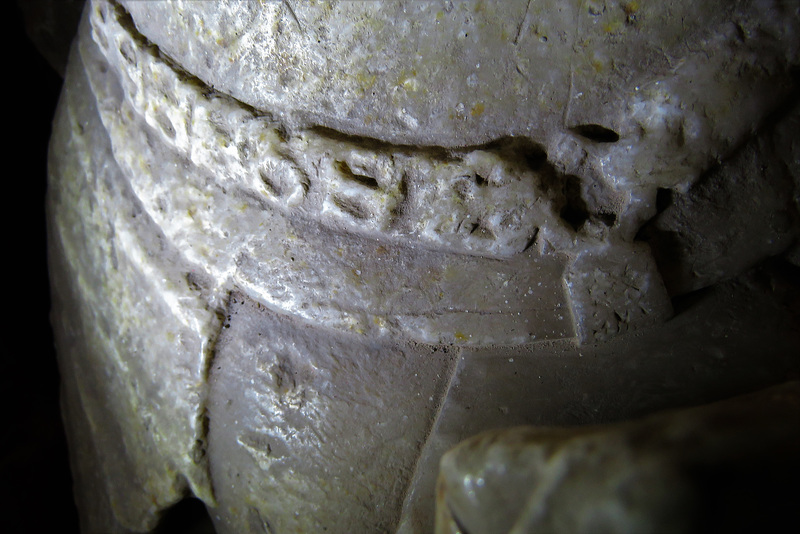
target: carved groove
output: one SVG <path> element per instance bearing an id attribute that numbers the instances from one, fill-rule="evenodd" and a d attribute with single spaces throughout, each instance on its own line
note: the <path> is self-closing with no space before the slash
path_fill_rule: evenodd
<path id="1" fill-rule="evenodd" d="M 340 173 L 347 179 L 355 182 L 372 189 L 379 189 L 378 181 L 375 178 L 355 173 L 352 170 L 346 161 L 337 161 L 336 166 Z"/>
<path id="2" fill-rule="evenodd" d="M 334 195 L 332 199 L 334 204 L 349 215 L 356 219 L 362 220 L 370 218 L 370 212 L 368 208 L 358 202 L 358 201 L 351 198 L 340 195 Z"/>
<path id="3" fill-rule="evenodd" d="M 597 124 L 586 124 L 575 126 L 571 130 L 575 133 L 585 138 L 598 143 L 613 143 L 619 141 L 620 137 L 618 133 L 608 128 Z"/>
<path id="4" fill-rule="evenodd" d="M 503 137 L 483 145 L 458 148 L 404 146 L 345 134 L 321 127 L 289 132 L 269 114 L 218 92 L 180 69 L 137 32 L 126 12 L 118 5 L 114 16 L 94 16 L 91 21 L 101 46 L 106 32 L 116 37 L 104 51 L 130 98 L 131 110 L 163 135 L 164 143 L 185 155 L 193 164 L 223 178 L 231 187 L 264 197 L 268 207 L 284 211 L 302 209 L 303 215 L 327 224 L 344 225 L 349 231 L 408 237 L 431 245 L 474 254 L 508 256 L 528 250 L 539 228 L 558 226 L 560 231 L 576 232 L 590 215 L 573 182 L 576 178 L 566 177 L 551 164 L 544 149 L 527 137 Z M 597 142 L 612 142 L 620 138 L 615 132 L 598 125 L 575 126 L 575 132 Z M 613 224 L 615 215 L 597 216 L 605 224 Z M 136 76 L 129 74 L 132 58 L 136 60 Z M 463 221 L 480 221 L 476 227 L 464 227 Z M 554 220 L 551 214 L 560 212 L 563 221 Z"/>

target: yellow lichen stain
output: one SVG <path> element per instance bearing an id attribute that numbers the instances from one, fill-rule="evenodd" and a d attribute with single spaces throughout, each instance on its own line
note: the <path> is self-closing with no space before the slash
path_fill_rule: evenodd
<path id="1" fill-rule="evenodd" d="M 444 18 L 444 12 L 442 11 L 438 11 L 435 17 L 437 21 L 442 21 Z"/>
<path id="2" fill-rule="evenodd" d="M 355 77 L 357 82 L 363 91 L 365 91 L 373 86 L 377 77 L 373 74 L 368 74 L 364 72 L 359 72 Z"/>
<path id="3" fill-rule="evenodd" d="M 640 8 L 639 3 L 635 0 L 634 1 L 623 3 L 621 7 L 625 13 L 628 17 L 635 14 Z"/>
<path id="4" fill-rule="evenodd" d="M 176 339 L 176 336 L 174 332 L 168 331 L 165 335 L 166 338 L 169 343 L 174 343 Z"/>
<path id="5" fill-rule="evenodd" d="M 418 91 L 419 87 L 418 81 L 414 78 L 409 78 L 404 81 L 402 85 L 404 89 L 408 90 L 406 91 L 414 92 Z"/>
<path id="6" fill-rule="evenodd" d="M 455 339 L 460 342 L 468 341 L 471 336 L 472 335 L 467 335 L 459 331 L 457 331 L 454 335 Z"/>
<path id="7" fill-rule="evenodd" d="M 472 107 L 471 112 L 471 116 L 476 117 L 480 116 L 484 111 L 485 107 L 484 108 L 484 104 L 479 102 Z"/>
<path id="8" fill-rule="evenodd" d="M 403 88 L 407 91 L 414 92 L 418 91 L 419 87 L 419 84 L 416 78 L 417 74 L 416 70 L 404 71 L 401 75 L 399 79 L 398 86 Z"/>
<path id="9" fill-rule="evenodd" d="M 604 32 L 611 34 L 618 33 L 622 27 L 622 22 L 617 20 L 606 23 L 603 27 Z"/>
<path id="10" fill-rule="evenodd" d="M 374 85 L 377 78 L 374 74 L 370 74 L 362 71 L 350 77 L 350 84 L 354 81 L 355 85 L 355 89 L 360 95 L 364 95 L 373 88 Z"/>
<path id="11" fill-rule="evenodd" d="M 447 265 L 443 271 L 441 277 L 442 280 L 446 282 L 450 282 L 459 280 L 462 270 L 455 266 L 451 265 Z"/>
<path id="12" fill-rule="evenodd" d="M 591 64 L 594 69 L 595 72 L 598 73 L 602 72 L 604 68 L 604 63 L 600 60 L 597 59 L 593 60 Z"/>

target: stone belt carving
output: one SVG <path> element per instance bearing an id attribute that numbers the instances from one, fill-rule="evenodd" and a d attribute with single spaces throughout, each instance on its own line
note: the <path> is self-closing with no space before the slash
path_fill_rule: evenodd
<path id="1" fill-rule="evenodd" d="M 790 66 L 798 63 L 797 20 L 778 16 L 792 6 L 758 2 L 679 3 L 684 41 L 668 5 L 588 1 L 569 7 L 550 2 L 515 2 L 504 9 L 479 2 L 341 2 L 303 6 L 288 2 L 115 2 L 89 1 L 72 53 L 51 147 L 49 206 L 56 331 L 81 515 L 87 531 L 140 531 L 154 528 L 160 512 L 189 493 L 206 502 L 222 532 L 342 531 L 424 531 L 432 525 L 433 477 L 442 447 L 459 433 L 443 434 L 445 409 L 466 369 L 488 352 L 522 362 L 556 342 L 580 350 L 671 318 L 672 295 L 737 274 L 745 264 L 726 265 L 719 274 L 688 282 L 685 261 L 662 278 L 667 247 L 650 248 L 691 208 L 658 206 L 666 194 L 683 195 L 710 165 L 727 157 L 777 104 L 794 94 Z M 770 253 L 784 252 L 797 234 L 796 206 L 788 203 L 784 226 L 772 228 Z M 752 161 L 790 160 L 797 150 L 786 142 L 773 152 L 758 150 Z M 773 189 L 775 198 L 797 186 L 784 176 Z M 652 21 L 674 21 L 664 30 Z"/>

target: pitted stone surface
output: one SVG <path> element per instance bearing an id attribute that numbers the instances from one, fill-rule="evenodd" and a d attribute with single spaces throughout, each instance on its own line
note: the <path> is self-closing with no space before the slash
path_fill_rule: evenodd
<path id="1" fill-rule="evenodd" d="M 274 314 L 240 294 L 233 294 L 228 311 L 226 327 L 219 340 L 210 379 L 210 438 L 211 474 L 216 486 L 218 528 L 230 532 L 390 532 L 399 520 L 402 502 L 416 463 L 447 389 L 459 350 L 365 338 L 357 334 L 335 332 L 320 326 L 299 328 L 291 318 Z"/>
<path id="2" fill-rule="evenodd" d="M 349 1 L 315 4 L 291 2 L 122 2 L 143 34 L 184 67 L 214 87 L 258 109 L 275 110 L 290 124 L 323 125 L 350 133 L 399 143 L 451 146 L 477 145 L 503 135 L 551 136 L 553 131 L 596 123 L 625 137 L 641 135 L 650 149 L 686 135 L 685 151 L 708 155 L 708 141 L 725 143 L 745 132 L 762 117 L 754 82 L 776 96 L 786 89 L 770 84 L 785 59 L 797 61 L 796 4 L 775 1 L 643 2 L 600 0 L 567 3 L 522 1 L 499 4 L 479 1 L 367 2 Z M 708 117 L 717 117 L 721 124 L 709 125 Z M 708 83 L 725 94 L 708 92 Z M 687 142 L 697 134 L 701 143 Z M 562 68 L 552 68 L 554 62 L 562 62 Z"/>
<path id="3" fill-rule="evenodd" d="M 576 255 L 565 276 L 565 280 L 570 296 L 579 339 L 583 342 L 605 341 L 615 335 L 666 321 L 672 314 L 672 307 L 660 277 L 655 274 L 657 270 L 646 246 L 627 249 L 625 254 L 615 253 L 612 247 L 588 249 Z"/>
<path id="4" fill-rule="evenodd" d="M 185 275 L 194 269 L 147 215 L 113 156 L 107 133 L 100 121 L 95 100 L 79 52 L 75 49 L 56 121 L 60 130 L 51 141 L 49 198 L 51 254 L 50 265 L 56 339 L 64 384 L 65 404 L 69 420 L 73 472 L 84 490 L 76 495 L 83 525 L 86 532 L 123 532 L 150 529 L 156 526 L 158 512 L 180 499 L 188 490 L 213 504 L 205 456 L 203 417 L 205 402 L 205 361 L 219 322 L 208 301 L 191 290 Z"/>
<path id="5" fill-rule="evenodd" d="M 652 246 L 669 292 L 676 296 L 703 288 L 733 276 L 755 265 L 765 257 L 780 255 L 796 243 L 800 234 L 800 143 L 796 133 L 800 127 L 800 109 L 796 104 L 778 124 L 769 123 L 762 133 L 745 144 L 726 162 L 710 172 L 685 193 L 663 193 L 665 206 L 662 212 L 643 228 L 640 235 Z"/>
<path id="6" fill-rule="evenodd" d="M 497 355 L 531 366 L 552 342 L 575 354 L 669 319 L 673 306 L 640 228 L 662 210 L 655 224 L 670 229 L 697 205 L 690 186 L 712 165 L 730 155 L 793 90 L 791 69 L 798 64 L 797 5 L 780 2 L 553 2 L 396 2 L 147 2 L 91 0 L 73 51 L 51 148 L 49 206 L 56 328 L 65 383 L 66 408 L 83 521 L 88 531 L 123 532 L 152 530 L 161 511 L 188 493 L 203 499 L 221 533 L 288 528 L 428 532 L 434 493 L 429 466 L 470 427 L 454 382 Z M 793 143 L 782 137 L 752 161 L 785 161 L 786 173 L 755 187 L 750 176 L 731 182 L 772 199 L 761 206 L 770 212 L 784 185 L 797 178 Z M 488 403 L 513 375 L 486 374 L 473 398 Z M 751 261 L 786 250 L 795 234 L 777 228 L 778 245 L 754 248 Z M 660 204 L 666 190 L 690 195 L 665 211 Z M 752 264 L 728 261 L 724 279 Z M 726 245 L 742 241 L 735 232 L 717 241 Z"/>
<path id="7" fill-rule="evenodd" d="M 568 203 L 557 173 L 541 160 L 542 150 L 510 140 L 495 146 L 460 153 L 361 143 L 310 131 L 285 140 L 277 125 L 224 95 L 208 97 L 205 88 L 189 80 L 124 27 L 126 15 L 108 6 L 99 6 L 91 13 L 98 42 L 107 44 L 112 68 L 89 67 L 93 88 L 105 107 L 101 114 L 117 147 L 116 160 L 126 170 L 139 197 L 167 236 L 179 246 L 191 261 L 205 266 L 218 289 L 231 279 L 272 306 L 312 319 L 363 332 L 399 332 L 423 342 L 510 343 L 573 335 L 560 279 L 565 259 L 557 254 L 540 254 L 541 247 L 573 248 L 574 231 L 557 213 Z M 497 262 L 496 256 L 522 255 L 507 263 Z M 170 86 L 156 92 L 150 80 Z M 159 161 L 157 168 L 144 162 Z"/>

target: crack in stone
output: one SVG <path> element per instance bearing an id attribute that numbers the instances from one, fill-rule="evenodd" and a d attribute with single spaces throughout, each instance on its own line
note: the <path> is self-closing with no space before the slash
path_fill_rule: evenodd
<path id="1" fill-rule="evenodd" d="M 533 229 L 551 227 L 564 235 L 563 245 L 568 248 L 573 228 L 558 217 L 555 206 L 565 203 L 557 189 L 542 189 L 543 174 L 551 174 L 550 181 L 559 181 L 560 173 L 548 160 L 543 147 L 524 137 L 502 137 L 481 145 L 457 148 L 397 145 L 317 127 L 291 133 L 267 111 L 257 110 L 230 96 L 219 93 L 179 67 L 137 31 L 131 18 L 120 4 L 113 3 L 115 17 L 93 16 L 94 31 L 111 64 L 117 69 L 134 112 L 161 134 L 164 143 L 187 155 L 190 160 L 229 183 L 260 193 L 274 209 L 291 213 L 295 208 L 327 225 L 342 226 L 355 233 L 373 233 L 415 240 L 426 246 L 451 248 L 466 254 L 507 257 L 526 251 Z M 461 175 L 487 176 L 494 173 L 498 187 L 479 191 L 467 201 L 455 194 Z M 492 232 L 459 232 L 460 220 L 480 217 Z M 409 174 L 418 175 L 417 200 L 411 210 L 407 199 Z M 544 155 L 534 168 L 526 162 L 531 149 Z M 309 189 L 316 190 L 315 198 L 309 198 Z"/>

